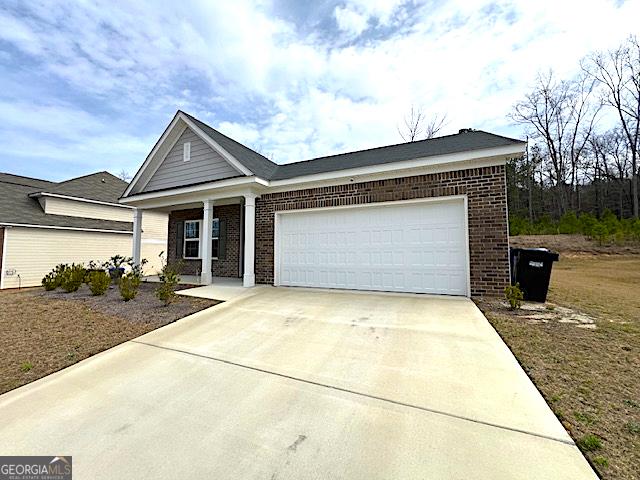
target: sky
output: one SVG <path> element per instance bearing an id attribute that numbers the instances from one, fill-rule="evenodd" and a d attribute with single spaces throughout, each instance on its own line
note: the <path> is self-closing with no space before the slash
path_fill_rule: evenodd
<path id="1" fill-rule="evenodd" d="M 134 174 L 179 108 L 279 163 L 402 142 L 398 129 L 413 104 L 429 117 L 447 115 L 443 134 L 455 133 L 463 127 L 523 138 L 525 132 L 508 119 L 512 108 L 531 88 L 537 74 L 552 69 L 560 79 L 578 72 L 580 59 L 591 51 L 614 48 L 630 34 L 639 34 L 640 1 L 575 0 L 456 0 L 446 1 L 346 0 L 341 1 L 259 0 L 154 2 L 144 1 L 1 0 L 0 11 L 0 171 L 58 181 L 101 170 Z"/>

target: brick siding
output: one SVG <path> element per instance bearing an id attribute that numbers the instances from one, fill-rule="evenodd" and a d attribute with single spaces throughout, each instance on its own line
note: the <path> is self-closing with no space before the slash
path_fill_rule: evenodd
<path id="1" fill-rule="evenodd" d="M 466 194 L 468 199 L 468 214 L 471 292 L 472 296 L 500 296 L 509 281 L 507 208 L 505 172 L 505 166 L 488 167 L 335 186 L 330 186 L 286 192 L 265 194 L 256 201 L 256 282 L 266 284 L 272 284 L 274 271 L 274 215 L 276 211 L 373 203 Z"/>
<path id="2" fill-rule="evenodd" d="M 240 233 L 240 204 L 230 205 L 214 206 L 213 217 L 226 222 L 226 253 L 224 259 L 212 260 L 212 271 L 214 276 L 227 277 L 239 277 Z M 176 262 L 176 245 L 177 234 L 176 230 L 177 222 L 188 220 L 203 220 L 203 208 L 176 210 L 171 212 L 169 216 L 168 235 L 168 261 Z M 182 259 L 183 265 L 182 273 L 186 275 L 200 275 L 202 268 L 201 260 Z"/>

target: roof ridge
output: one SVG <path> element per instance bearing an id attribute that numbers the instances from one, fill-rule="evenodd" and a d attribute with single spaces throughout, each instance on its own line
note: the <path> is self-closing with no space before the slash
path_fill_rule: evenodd
<path id="1" fill-rule="evenodd" d="M 84 178 L 100 174 L 105 174 L 110 175 L 110 176 L 121 180 L 120 178 L 116 176 L 105 170 L 102 170 L 87 174 L 61 181 L 62 182 L 50 182 L 57 186 L 62 185 L 66 183 Z"/>
<path id="2" fill-rule="evenodd" d="M 41 182 L 46 182 L 54 184 L 57 183 L 50 180 L 49 180 L 33 177 L 23 175 L 19 175 L 7 172 L 0 172 L 0 175 L 8 175 L 14 177 L 22 178 L 30 180 L 33 180 Z M 14 183 L 12 182 L 8 182 L 1 180 L 0 181 L 7 183 Z"/>
<path id="3" fill-rule="evenodd" d="M 494 134 L 483 130 L 474 130 L 476 129 L 468 131 L 455 133 L 419 140 L 380 146 L 344 152 L 301 160 L 277 165 L 280 167 L 318 160 L 343 156 L 344 155 L 351 155 L 357 153 L 369 152 L 379 150 L 390 148 L 394 148 L 399 146 L 411 144 L 415 145 L 418 144 L 422 144 L 469 133 L 475 133 L 477 132 L 505 139 L 516 142 L 524 142 L 521 140 Z"/>

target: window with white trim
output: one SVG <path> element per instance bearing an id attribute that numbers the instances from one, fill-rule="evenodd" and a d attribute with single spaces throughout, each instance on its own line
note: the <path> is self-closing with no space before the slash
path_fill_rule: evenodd
<path id="1" fill-rule="evenodd" d="M 212 255 L 212 259 L 218 259 L 219 251 L 219 241 L 220 227 L 219 218 L 213 218 L 212 223 L 212 250 L 211 248 Z"/>
<path id="2" fill-rule="evenodd" d="M 201 220 L 184 221 L 184 238 L 183 259 L 200 259 L 200 242 Z"/>
<path id="3" fill-rule="evenodd" d="M 183 147 L 183 161 L 186 162 L 190 160 L 191 146 L 191 142 L 184 142 Z"/>

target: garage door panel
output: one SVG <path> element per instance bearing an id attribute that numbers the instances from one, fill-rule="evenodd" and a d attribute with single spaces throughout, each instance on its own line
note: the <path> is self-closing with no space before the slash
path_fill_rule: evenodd
<path id="1" fill-rule="evenodd" d="M 278 281 L 281 285 L 431 293 L 465 295 L 467 290 L 467 262 L 464 205 L 462 199 L 454 201 L 431 202 L 308 211 L 280 214 L 278 226 Z"/>

